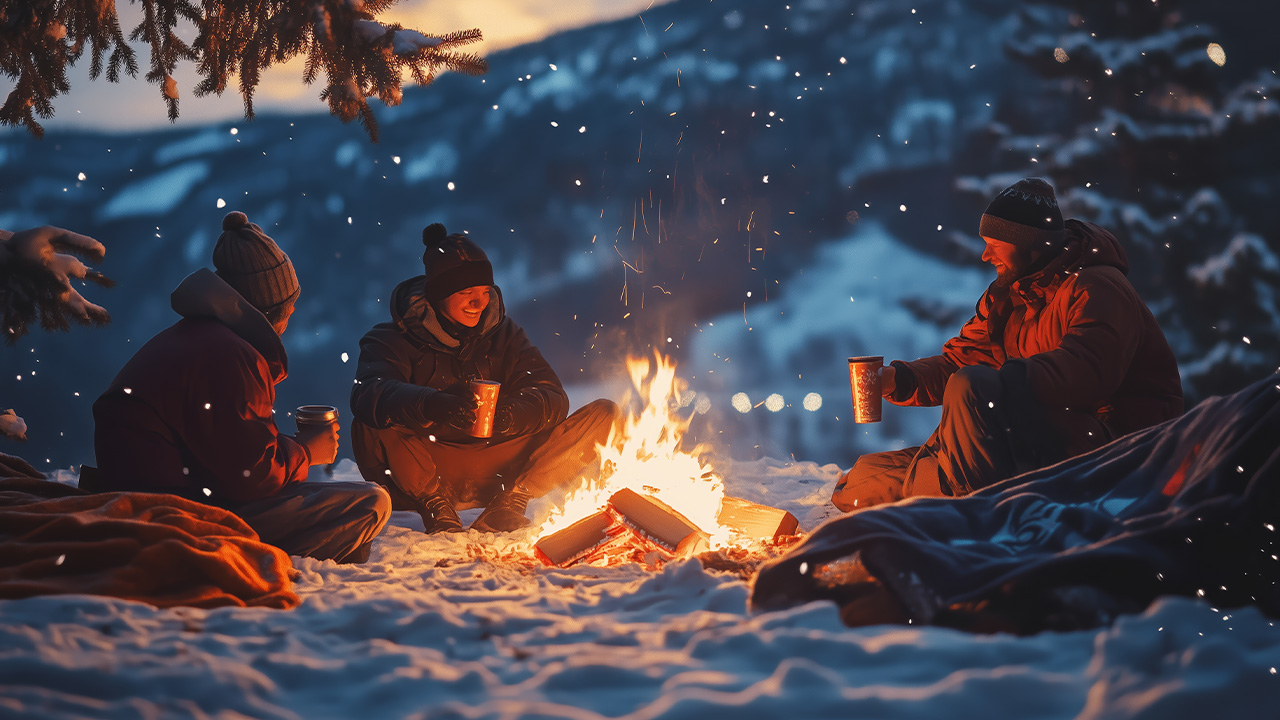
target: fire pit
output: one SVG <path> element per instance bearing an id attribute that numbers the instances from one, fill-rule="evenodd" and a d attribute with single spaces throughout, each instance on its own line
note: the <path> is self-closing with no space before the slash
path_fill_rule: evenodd
<path id="1" fill-rule="evenodd" d="M 537 558 L 549 566 L 567 567 L 579 563 L 610 565 L 637 560 L 651 566 L 670 559 L 690 557 L 710 550 L 749 549 L 782 543 L 799 532 L 797 519 L 789 512 L 724 495 L 723 482 L 708 463 L 704 446 L 686 450 L 682 442 L 691 419 L 677 416 L 684 386 L 676 377 L 674 363 L 656 352 L 653 359 L 631 357 L 627 364 L 633 388 L 641 401 L 641 413 L 628 415 L 602 448 L 599 481 L 584 481 L 542 525 L 533 549 Z"/>

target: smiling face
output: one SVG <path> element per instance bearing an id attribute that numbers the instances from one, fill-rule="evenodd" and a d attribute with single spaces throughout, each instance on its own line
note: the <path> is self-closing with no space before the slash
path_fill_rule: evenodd
<path id="1" fill-rule="evenodd" d="M 483 313 L 491 301 L 491 291 L 490 286 L 473 286 L 459 291 L 445 298 L 441 304 L 441 310 L 446 317 L 457 324 L 467 327 L 474 327 L 478 324 Z"/>
<path id="2" fill-rule="evenodd" d="M 1006 286 L 1011 284 L 1021 276 L 1025 268 L 1029 267 L 1032 261 L 1031 253 L 1016 245 L 989 237 L 983 236 L 986 247 L 982 255 L 982 260 L 994 266 L 997 272 L 997 282 Z"/>

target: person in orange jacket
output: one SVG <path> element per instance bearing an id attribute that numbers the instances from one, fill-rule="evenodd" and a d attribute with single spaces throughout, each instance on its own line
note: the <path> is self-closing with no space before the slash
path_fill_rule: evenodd
<path id="1" fill-rule="evenodd" d="M 836 485 L 831 502 L 846 512 L 914 496 L 962 496 L 1007 478 L 1097 448 L 1118 437 L 1180 415 L 1184 406 L 1176 358 L 1155 319 L 1127 278 L 1128 264 L 1122 247 L 1111 233 L 1092 223 L 1063 219 L 1052 187 L 1040 178 L 1026 178 L 1005 189 L 989 205 L 980 220 L 979 233 L 987 245 L 982 259 L 996 267 L 997 277 L 977 303 L 975 314 L 936 356 L 909 361 L 896 360 L 881 370 L 884 397 L 896 405 L 942 406 L 942 422 L 923 446 L 863 455 Z"/>

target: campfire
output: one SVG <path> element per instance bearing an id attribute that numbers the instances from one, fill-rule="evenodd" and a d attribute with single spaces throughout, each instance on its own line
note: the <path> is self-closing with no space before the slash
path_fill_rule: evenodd
<path id="1" fill-rule="evenodd" d="M 653 358 L 629 358 L 627 364 L 630 379 L 640 401 L 640 414 L 629 413 L 602 448 L 598 479 L 585 479 L 543 523 L 534 546 L 536 556 L 547 565 L 566 567 L 579 563 L 609 565 L 638 560 L 651 565 L 660 561 L 691 556 L 707 551 L 749 547 L 772 543 L 798 532 L 797 518 L 785 511 L 725 495 L 723 482 L 710 465 L 705 447 L 684 448 L 685 433 L 693 417 L 678 415 L 687 388 L 676 376 L 674 363 L 656 352 Z"/>

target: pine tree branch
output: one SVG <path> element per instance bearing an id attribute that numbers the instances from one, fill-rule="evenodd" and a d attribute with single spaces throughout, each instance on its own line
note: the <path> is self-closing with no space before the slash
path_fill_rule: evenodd
<path id="1" fill-rule="evenodd" d="M 372 140 L 377 141 L 377 124 L 367 99 L 375 97 L 392 107 L 402 101 L 402 77 L 411 77 L 419 86 L 431 83 L 442 69 L 472 75 L 484 74 L 488 66 L 482 58 L 455 49 L 481 40 L 481 31 L 474 29 L 434 36 L 375 19 L 396 0 L 200 0 L 140 0 L 143 16 L 128 36 L 149 46 L 147 81 L 157 85 L 171 121 L 179 116 L 179 92 L 173 75 L 181 62 L 194 62 L 200 78 L 194 89 L 196 96 L 222 95 L 232 75 L 237 75 L 247 118 L 254 118 L 253 96 L 265 70 L 301 55 L 307 60 L 302 81 L 310 85 L 323 71 L 327 81 L 320 97 L 344 123 L 358 118 Z M 89 49 L 90 78 L 118 82 L 121 71 L 136 77 L 139 64 L 120 26 L 115 0 L 0 0 L 0 71 L 16 83 L 0 108 L 0 126 L 25 126 L 34 136 L 44 135 L 37 118 L 53 117 L 53 100 L 70 89 L 65 70 Z M 181 39 L 176 28 L 182 20 L 193 24 L 198 35 L 190 45 Z"/>

